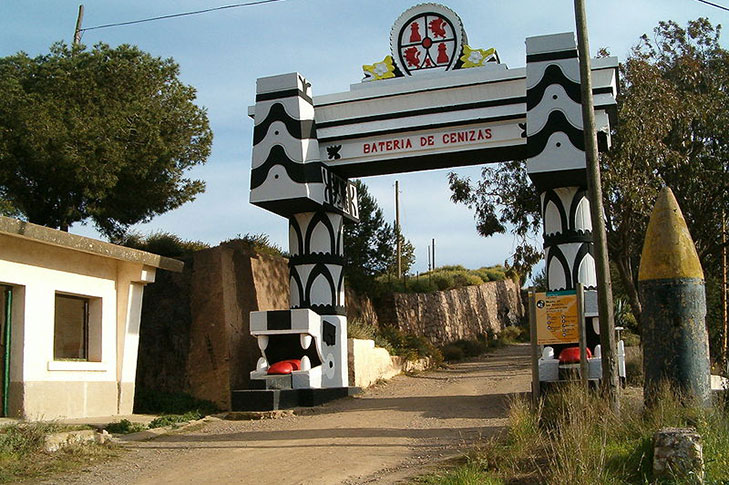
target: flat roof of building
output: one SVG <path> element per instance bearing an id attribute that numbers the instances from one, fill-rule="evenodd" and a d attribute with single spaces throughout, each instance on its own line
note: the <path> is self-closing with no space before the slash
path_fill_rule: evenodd
<path id="1" fill-rule="evenodd" d="M 174 272 L 181 272 L 184 266 L 183 262 L 175 259 L 90 238 L 73 234 L 8 217 L 0 216 L 0 234 L 22 238 L 46 244 L 128 262 L 138 263 Z"/>

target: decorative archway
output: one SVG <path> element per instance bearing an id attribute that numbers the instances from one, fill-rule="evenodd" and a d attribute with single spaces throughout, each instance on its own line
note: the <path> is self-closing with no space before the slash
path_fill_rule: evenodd
<path id="1" fill-rule="evenodd" d="M 342 218 L 358 220 L 357 193 L 348 178 L 527 159 L 528 174 L 540 193 L 545 227 L 544 244 L 550 290 L 574 289 L 578 282 L 594 290 L 596 282 L 592 257 L 592 237 L 586 188 L 586 165 L 581 106 L 579 63 L 573 32 L 526 38 L 526 67 L 514 69 L 500 63 L 496 50 L 470 47 L 460 17 L 445 6 L 427 2 L 407 10 L 396 21 L 391 32 L 391 54 L 379 62 L 364 66 L 365 81 L 351 86 L 349 91 L 313 97 L 311 85 L 299 72 L 257 79 L 256 104 L 248 113 L 255 119 L 250 202 L 289 219 L 290 237 L 291 308 L 285 316 L 281 311 L 251 313 L 251 334 L 258 336 L 263 354 L 251 379 L 266 380 L 266 347 L 276 345 L 275 336 L 299 334 L 300 349 L 290 349 L 292 359 L 303 355 L 301 369 L 292 373 L 292 389 L 347 388 L 347 337 L 343 287 Z M 592 59 L 594 102 L 600 148 L 609 147 L 611 126 L 615 123 L 617 84 L 617 58 Z M 306 354 L 315 350 L 320 364 L 314 366 Z"/>

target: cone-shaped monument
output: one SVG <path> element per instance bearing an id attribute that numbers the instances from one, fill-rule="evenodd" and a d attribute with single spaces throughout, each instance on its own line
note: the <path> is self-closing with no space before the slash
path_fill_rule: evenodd
<path id="1" fill-rule="evenodd" d="M 705 404 L 710 403 L 710 371 L 708 335 L 705 324 L 706 306 L 703 270 L 684 218 L 672 191 L 665 186 L 659 194 L 648 225 L 641 257 L 639 272 L 639 285 L 643 307 L 641 319 L 641 331 L 644 355 L 643 362 L 645 376 L 644 391 L 645 399 L 648 404 L 654 403 L 660 382 L 666 381 Z"/>

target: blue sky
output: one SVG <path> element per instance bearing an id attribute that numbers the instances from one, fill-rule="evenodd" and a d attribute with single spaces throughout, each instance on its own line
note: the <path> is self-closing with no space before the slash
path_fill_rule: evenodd
<path id="1" fill-rule="evenodd" d="M 198 89 L 198 104 L 206 106 L 215 138 L 212 154 L 206 165 L 195 169 L 191 175 L 206 181 L 207 189 L 194 202 L 133 228 L 143 234 L 161 230 L 213 244 L 245 233 L 265 233 L 286 249 L 287 225 L 285 219 L 248 204 L 252 122 L 246 115 L 248 106 L 253 104 L 257 77 L 297 71 L 309 79 L 315 95 L 345 91 L 362 79 L 361 65 L 381 60 L 389 51 L 389 30 L 400 13 L 419 2 L 410 0 L 287 0 L 274 3 L 212 12 L 206 14 L 85 32 L 82 43 L 134 44 L 155 56 L 172 57 L 180 64 L 182 80 Z M 501 263 L 510 256 L 514 241 L 510 234 L 484 239 L 476 234 L 471 211 L 450 202 L 445 170 L 369 178 L 365 180 L 389 219 L 394 219 L 394 180 L 401 181 L 401 222 L 406 237 L 416 246 L 416 271 L 427 270 L 427 245 L 436 237 L 438 265 L 457 264 L 474 267 Z M 502 62 L 513 68 L 525 65 L 525 37 L 575 30 L 572 0 L 452 0 L 442 2 L 461 16 L 471 47 L 498 49 Z M 692 0 L 619 0 L 607 2 L 587 1 L 591 51 L 606 47 L 622 60 L 643 33 L 650 33 L 658 21 L 671 19 L 683 24 L 688 20 L 705 15 L 715 24 L 727 21 L 729 13 Z M 60 0 L 1 0 L 0 5 L 0 57 L 21 51 L 34 55 L 44 53 L 55 40 L 71 43 L 79 2 Z M 225 5 L 233 1 L 193 0 L 117 1 L 85 0 L 84 28 L 94 26 Z M 92 226 L 75 225 L 70 231 L 97 238 Z M 478 178 L 478 167 L 456 170 Z"/>

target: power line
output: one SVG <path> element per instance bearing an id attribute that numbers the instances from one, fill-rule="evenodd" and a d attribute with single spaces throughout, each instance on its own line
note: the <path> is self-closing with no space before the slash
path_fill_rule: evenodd
<path id="1" fill-rule="evenodd" d="M 698 1 L 705 4 L 721 9 L 727 11 L 729 11 L 729 8 L 715 3 L 711 2 L 707 0 L 696 0 Z"/>
<path id="2" fill-rule="evenodd" d="M 159 20 L 180 17 L 200 14 L 215 11 L 263 4 L 276 2 L 285 0 L 257 0 L 249 2 L 227 5 L 200 10 L 173 14 L 166 15 L 130 21 L 106 24 L 80 29 L 79 32 L 113 27 L 130 25 Z"/>

